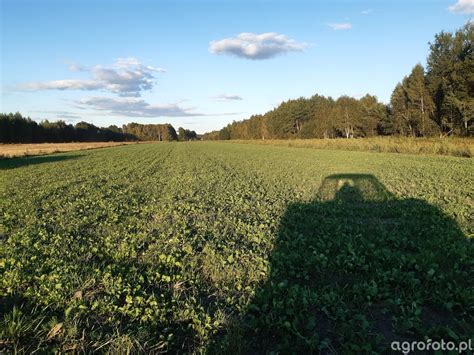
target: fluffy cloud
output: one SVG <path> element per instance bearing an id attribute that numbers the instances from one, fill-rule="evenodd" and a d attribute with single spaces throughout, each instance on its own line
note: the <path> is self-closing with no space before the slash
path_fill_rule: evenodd
<path id="1" fill-rule="evenodd" d="M 237 37 L 224 39 L 210 42 L 209 49 L 211 53 L 230 55 L 246 59 L 259 60 L 268 59 L 290 52 L 302 52 L 309 44 L 297 42 L 281 34 L 271 32 L 269 33 L 258 34 L 252 33 L 240 33 Z"/>
<path id="2" fill-rule="evenodd" d="M 104 67 L 99 65 L 89 68 L 73 63 L 68 66 L 71 71 L 79 71 L 90 72 L 91 79 L 73 79 L 59 80 L 44 82 L 36 82 L 24 84 L 20 86 L 21 89 L 34 91 L 43 90 L 102 90 L 112 92 L 124 97 L 139 97 L 141 92 L 151 90 L 155 83 L 154 72 L 166 72 L 163 69 L 144 65 L 136 58 L 119 58 L 112 67 Z"/>
<path id="3" fill-rule="evenodd" d="M 244 99 L 239 95 L 231 94 L 221 94 L 211 98 L 221 101 L 231 101 L 240 100 Z"/>
<path id="4" fill-rule="evenodd" d="M 348 30 L 352 28 L 352 24 L 350 23 L 329 23 L 328 26 L 332 28 L 334 30 Z"/>
<path id="5" fill-rule="evenodd" d="M 456 3 L 451 6 L 448 7 L 449 10 L 454 13 L 469 14 L 474 14 L 474 0 L 458 0 Z"/>
<path id="6" fill-rule="evenodd" d="M 94 97 L 90 97 L 77 102 L 80 108 L 91 108 L 97 110 L 107 111 L 111 114 L 130 117 L 174 117 L 197 116 L 202 116 L 203 114 L 193 112 L 193 108 L 185 108 L 181 107 L 177 104 L 155 105 L 152 105 L 141 99 L 133 98 L 130 97 L 124 98 Z"/>

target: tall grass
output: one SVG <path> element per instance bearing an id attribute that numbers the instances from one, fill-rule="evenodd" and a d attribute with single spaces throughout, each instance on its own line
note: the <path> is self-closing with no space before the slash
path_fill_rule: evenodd
<path id="1" fill-rule="evenodd" d="M 397 137 L 373 137 L 371 138 L 345 139 L 317 139 L 265 140 L 234 140 L 230 142 L 255 144 L 272 145 L 303 148 L 326 149 L 368 151 L 413 154 L 445 155 L 469 158 L 473 156 L 474 148 L 474 139 L 453 137 L 447 138 L 419 138 Z"/>
<path id="2" fill-rule="evenodd" d="M 130 144 L 136 144 L 140 142 L 133 141 L 135 142 L 83 142 L 61 143 L 48 143 L 10 144 L 0 144 L 0 159 L 4 158 L 25 157 L 71 151 L 92 149 Z"/>

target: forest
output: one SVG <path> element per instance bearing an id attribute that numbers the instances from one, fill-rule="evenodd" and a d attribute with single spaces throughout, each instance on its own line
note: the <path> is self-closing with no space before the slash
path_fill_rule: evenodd
<path id="1" fill-rule="evenodd" d="M 177 132 L 171 124 L 145 124 L 131 123 L 124 125 L 121 128 L 115 125 L 104 128 L 98 127 L 90 123 L 84 122 L 79 122 L 74 125 L 61 121 L 52 122 L 45 120 L 38 123 L 29 117 L 25 117 L 18 113 L 0 114 L 0 143 L 41 143 L 45 142 L 52 143 L 79 142 L 122 141 L 176 141 L 174 140 L 187 141 L 197 139 L 197 133 L 180 127 Z"/>
<path id="2" fill-rule="evenodd" d="M 330 138 L 349 138 L 394 135 L 416 137 L 447 136 L 472 136 L 474 132 L 474 56 L 473 52 L 474 32 L 474 24 L 470 22 L 454 33 L 442 32 L 436 35 L 430 46 L 426 69 L 420 64 L 416 64 L 409 75 L 405 77 L 397 84 L 392 93 L 390 103 L 386 104 L 378 101 L 377 97 L 368 94 L 359 99 L 347 96 L 343 96 L 336 99 L 315 94 L 309 98 L 300 98 L 283 102 L 276 108 L 262 115 L 253 115 L 248 119 L 230 124 L 218 131 L 206 133 L 202 138 L 210 140 L 247 139 Z"/>

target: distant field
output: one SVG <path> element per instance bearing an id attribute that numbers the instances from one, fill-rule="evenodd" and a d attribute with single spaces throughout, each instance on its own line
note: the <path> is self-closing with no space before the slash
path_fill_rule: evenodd
<path id="1" fill-rule="evenodd" d="M 347 139 L 342 138 L 336 139 L 297 139 L 275 140 L 243 140 L 231 141 L 235 143 L 244 143 L 270 145 L 274 145 L 304 148 L 327 149 L 335 149 L 361 151 L 367 151 L 391 153 L 417 154 L 432 155 L 445 155 L 463 157 L 472 157 L 474 154 L 474 138 L 468 138 L 451 137 L 447 138 L 418 138 L 396 137 L 375 137 L 371 138 Z"/>
<path id="2" fill-rule="evenodd" d="M 474 336 L 474 245 L 469 238 L 474 232 L 472 217 L 474 162 L 466 158 L 311 149 L 215 142 L 145 144 L 0 160 L 0 214 L 3 224 L 0 235 L 0 352 L 66 351 L 208 353 L 326 353 L 387 352 L 392 340 L 407 341 L 426 339 L 467 340 Z"/>
<path id="3" fill-rule="evenodd" d="M 136 144 L 136 142 L 83 142 L 81 143 L 50 143 L 28 144 L 0 144 L 0 157 L 7 157 L 30 156 L 72 151 L 90 149 L 114 146 L 129 144 Z"/>

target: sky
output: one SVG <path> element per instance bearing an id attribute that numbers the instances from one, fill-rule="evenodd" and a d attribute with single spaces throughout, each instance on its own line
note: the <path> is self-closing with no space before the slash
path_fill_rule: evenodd
<path id="1" fill-rule="evenodd" d="M 173 1 L 129 0 L 0 0 L 1 43 L 0 112 L 18 112 L 37 120 L 63 120 L 69 123 L 87 121 L 98 126 L 121 125 L 131 122 L 148 123 L 169 123 L 202 133 L 221 128 L 229 123 L 267 112 L 286 100 L 318 94 L 336 98 L 344 94 L 358 98 L 367 93 L 375 95 L 383 102 L 389 102 L 392 89 L 418 63 L 425 64 L 430 42 L 439 31 L 454 31 L 464 25 L 474 13 L 474 0 L 401 0 L 397 1 L 367 0 L 356 1 L 248 0 L 177 0 Z"/>

